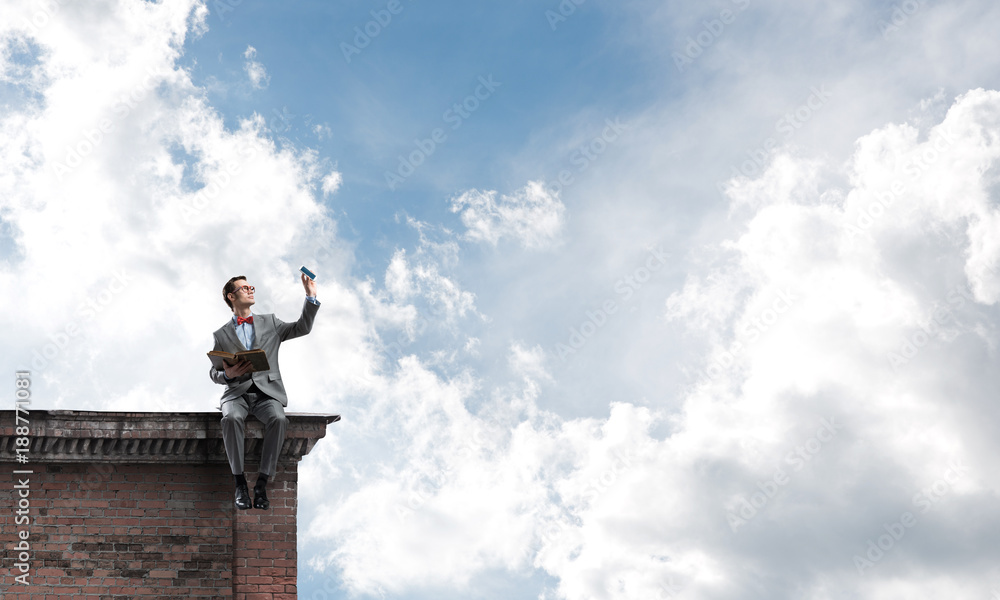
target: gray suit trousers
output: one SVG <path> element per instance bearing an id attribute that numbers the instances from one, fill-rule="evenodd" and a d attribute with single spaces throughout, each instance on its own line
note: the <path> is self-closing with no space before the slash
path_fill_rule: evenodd
<path id="1" fill-rule="evenodd" d="M 279 401 L 268 396 L 252 385 L 248 391 L 240 396 L 222 403 L 222 432 L 227 455 L 234 475 L 243 474 L 244 464 L 244 440 L 246 415 L 251 414 L 264 425 L 264 437 L 259 472 L 267 475 L 269 479 L 274 477 L 279 454 L 285 438 L 287 422 L 283 407 Z"/>

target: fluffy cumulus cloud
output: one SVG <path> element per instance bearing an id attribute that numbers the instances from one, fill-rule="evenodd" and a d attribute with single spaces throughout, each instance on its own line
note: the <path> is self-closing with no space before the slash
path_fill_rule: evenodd
<path id="1" fill-rule="evenodd" d="M 248 46 L 243 55 L 245 60 L 244 67 L 251 84 L 256 89 L 261 89 L 266 88 L 269 83 L 270 78 L 263 64 L 255 60 L 258 51 L 252 46 Z"/>
<path id="2" fill-rule="evenodd" d="M 553 245 L 558 242 L 565 220 L 565 207 L 556 194 L 549 191 L 539 182 L 529 182 L 526 186 L 510 195 L 500 195 L 494 190 L 483 191 L 471 190 L 460 195 L 452 201 L 451 211 L 458 213 L 467 230 L 465 237 L 470 240 L 485 242 L 496 246 L 501 238 L 510 238 L 526 248 L 540 248 Z"/>
<path id="3" fill-rule="evenodd" d="M 324 197 L 335 193 L 340 187 L 343 180 L 341 172 L 333 171 L 322 179 L 321 187 Z"/>
<path id="4" fill-rule="evenodd" d="M 617 421 L 634 418 L 636 410 L 626 407 L 605 424 L 590 420 L 565 423 L 537 406 L 537 357 L 516 345 L 511 348 L 511 362 L 524 381 L 496 389 L 475 412 L 466 405 L 477 398 L 481 382 L 472 376 L 443 380 L 410 356 L 402 360 L 400 376 L 386 383 L 362 418 L 391 447 L 405 447 L 407 452 L 393 452 L 346 483 L 354 489 L 350 494 L 318 509 L 304 540 L 307 545 L 322 540 L 331 540 L 310 564 L 313 569 L 337 568 L 348 587 L 357 592 L 398 594 L 408 590 L 467 589 L 479 574 L 498 569 L 524 575 L 541 564 L 540 557 L 568 552 L 564 531 L 573 531 L 573 514 L 594 503 L 614 480 L 614 473 L 625 470 L 634 453 L 634 441 L 622 437 L 630 428 Z M 552 502 L 557 495 L 566 499 L 566 504 Z"/>
<path id="5" fill-rule="evenodd" d="M 391 595 L 409 590 L 473 589 L 478 574 L 501 570 L 516 578 L 540 570 L 556 579 L 541 597 L 570 599 L 697 598 L 901 598 L 915 593 L 962 598 L 988 598 L 997 556 L 989 533 L 1000 525 L 992 508 L 999 482 L 990 466 L 998 447 L 994 436 L 996 335 L 996 182 L 1000 93 L 976 89 L 958 98 L 943 121 L 923 130 L 905 124 L 885 126 L 860 139 L 847 167 L 780 155 L 760 178 L 730 181 L 732 207 L 753 207 L 740 218 L 738 236 L 720 245 L 714 270 L 694 274 L 664 305 L 664 317 L 690 326 L 687 335 L 707 341 L 711 349 L 676 414 L 618 401 L 603 419 L 562 419 L 538 406 L 549 380 L 542 351 L 512 343 L 508 361 L 515 383 L 489 386 L 470 372 L 465 378 L 441 379 L 412 359 L 403 362 L 408 384 L 389 382 L 366 418 L 406 453 L 395 453 L 373 473 L 355 476 L 351 493 L 312 522 L 310 540 L 330 540 L 330 551 L 317 553 L 313 568 L 336 568 L 352 591 Z M 416 282 L 399 253 L 387 271 L 387 286 L 403 299 L 414 291 Z M 849 187 L 828 186 L 837 173 Z M 389 419 L 388 404 L 401 411 Z"/>
<path id="6" fill-rule="evenodd" d="M 426 330 L 432 320 L 453 330 L 459 322 L 470 316 L 485 318 L 475 307 L 475 294 L 463 289 L 451 271 L 457 263 L 458 246 L 452 235 L 445 230 L 446 241 L 436 243 L 426 236 L 427 224 L 408 218 L 409 224 L 420 231 L 420 241 L 412 255 L 405 248 L 396 249 L 385 272 L 383 290 L 376 289 L 369 281 L 364 287 L 375 326 L 387 325 L 404 328 L 408 342 L 413 342 L 418 335 Z"/>
<path id="7" fill-rule="evenodd" d="M 661 598 L 988 598 L 997 554 L 996 402 L 1000 219 L 1000 92 L 970 90 L 932 125 L 887 124 L 860 139 L 845 164 L 779 154 L 759 178 L 735 178 L 726 186 L 735 234 L 662 305 L 663 318 L 686 326 L 687 341 L 708 349 L 676 412 L 609 397 L 605 415 L 567 419 L 548 409 L 544 398 L 558 382 L 541 347 L 519 341 L 503 342 L 505 376 L 487 376 L 453 359 L 454 352 L 478 353 L 492 333 L 466 331 L 487 321 L 457 276 L 459 241 L 423 222 L 407 220 L 421 238 L 415 248 L 396 248 L 378 278 L 352 275 L 353 260 L 320 198 L 333 193 L 341 181 L 312 151 L 274 144 L 262 117 L 252 114 L 228 127 L 178 62 L 186 38 L 206 31 L 203 4 L 179 2 L 47 5 L 7 2 L 0 6 L 0 80 L 13 91 L 0 120 L 0 233 L 11 250 L 0 268 L 2 298 L 3 362 L 33 369 L 37 408 L 210 410 L 219 393 L 207 379 L 209 334 L 229 316 L 220 288 L 231 275 L 246 274 L 258 288 L 258 310 L 294 318 L 304 299 L 295 271 L 304 262 L 320 275 L 321 312 L 308 343 L 292 343 L 283 352 L 288 390 L 300 411 L 349 413 L 351 425 L 317 446 L 301 467 L 301 555 L 308 568 L 335 576 L 334 589 L 370 596 L 468 597 L 495 576 L 530 582 L 531 596 L 554 600 Z M 534 182 L 509 196 L 471 190 L 452 201 L 469 241 L 545 248 L 560 244 L 566 208 Z M 443 353 L 422 353 L 420 340 L 434 336 Z"/>
<path id="8" fill-rule="evenodd" d="M 667 300 L 666 315 L 690 324 L 692 335 L 712 334 L 713 350 L 666 446 L 694 458 L 698 472 L 688 500 L 701 499 L 711 515 L 700 515 L 703 541 L 715 536 L 727 545 L 700 543 L 698 550 L 715 559 L 716 583 L 688 574 L 695 597 L 732 597 L 766 586 L 770 597 L 902 597 L 912 587 L 935 590 L 934 594 L 973 598 L 989 596 L 986 577 L 970 581 L 970 573 L 986 574 L 985 565 L 997 561 L 991 549 L 970 554 L 982 541 L 974 526 L 996 528 L 996 512 L 987 511 L 998 484 L 986 458 L 997 450 L 988 424 L 997 411 L 986 401 L 995 382 L 983 367 L 996 360 L 997 228 L 996 174 L 1000 149 L 995 133 L 1000 115 L 1000 93 L 975 89 L 957 99 L 942 122 L 922 130 L 907 124 L 885 126 L 860 139 L 846 170 L 804 159 L 778 157 L 761 178 L 732 180 L 728 189 L 733 206 L 754 207 L 739 236 L 719 250 L 731 256 L 722 270 L 691 276 L 684 289 Z M 938 562 L 939 552 L 963 557 L 963 567 Z M 847 188 L 829 188 L 830 174 L 843 176 Z M 940 530 L 956 533 L 941 548 Z"/>
<path id="9" fill-rule="evenodd" d="M 129 407 L 140 387 L 149 386 L 143 404 L 158 410 L 209 409 L 218 390 L 206 388 L 207 370 L 203 353 L 211 343 L 210 332 L 226 321 L 228 310 L 221 298 L 221 285 L 233 274 L 246 274 L 260 290 L 257 309 L 293 317 L 301 308 L 301 288 L 294 273 L 303 259 L 329 275 L 345 272 L 351 260 L 336 238 L 336 224 L 312 195 L 325 172 L 313 153 L 275 147 L 260 116 L 250 115 L 230 130 L 177 62 L 187 36 L 204 29 L 205 7 L 195 3 L 125 3 L 106 6 L 51 3 L 40 17 L 41 4 L 4 3 L 2 42 L 20 66 L 5 63 L 4 78 L 23 92 L 0 118 L 0 209 L 12 251 L 0 271 L 5 288 L 21 291 L 4 297 L 3 328 L 13 335 L 3 351 L 8 363 L 31 367 L 49 405 L 88 408 Z M 342 324 L 320 320 L 316 328 L 365 348 L 360 302 L 350 288 L 329 284 L 323 288 L 324 309 L 343 318 Z M 320 358 L 346 365 L 365 357 L 333 343 L 318 351 Z M 169 383 L 148 385 L 150 373 L 162 372 L 162 364 L 173 364 Z"/>

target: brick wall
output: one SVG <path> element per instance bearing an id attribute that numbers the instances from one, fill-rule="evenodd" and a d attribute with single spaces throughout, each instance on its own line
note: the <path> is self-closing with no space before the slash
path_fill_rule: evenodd
<path id="1" fill-rule="evenodd" d="M 269 510 L 237 510 L 234 505 L 234 482 L 221 443 L 221 433 L 203 413 L 189 420 L 193 427 L 158 431 L 159 438 L 147 436 L 158 424 L 120 416 L 142 413 L 86 413 L 88 419 L 98 418 L 106 427 L 88 430 L 58 414 L 32 437 L 29 464 L 13 463 L 13 420 L 0 412 L 0 467 L 5 471 L 0 492 L 0 541 L 4 549 L 0 588 L 2 599 L 45 599 L 66 598 L 100 600 L 115 598 L 160 597 L 234 598 L 238 600 L 290 600 L 296 598 L 296 557 L 297 464 L 336 415 L 289 415 L 289 427 L 276 475 L 268 483 Z M 256 480 L 262 432 L 260 424 L 248 418 L 246 474 L 251 487 Z M 20 531 L 27 531 L 28 586 L 17 582 Z M 26 521 L 17 521 L 22 492 L 27 494 Z M 32 474 L 15 474 L 14 470 L 33 470 Z M 49 411 L 79 415 L 77 411 Z"/>
<path id="2" fill-rule="evenodd" d="M 280 464 L 273 487 L 269 480 L 267 494 L 271 505 L 268 511 L 252 509 L 241 511 L 233 507 L 233 490 L 229 491 L 229 504 L 236 517 L 232 540 L 233 552 L 232 575 L 235 580 L 235 589 L 246 593 L 245 600 L 292 600 L 296 598 L 297 557 L 296 538 L 297 488 L 297 464 L 291 463 L 284 470 Z M 246 474 L 251 487 L 256 480 L 257 472 Z"/>

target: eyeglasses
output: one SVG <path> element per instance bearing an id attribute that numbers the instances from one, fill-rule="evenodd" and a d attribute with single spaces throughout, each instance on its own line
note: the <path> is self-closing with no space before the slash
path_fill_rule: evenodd
<path id="1" fill-rule="evenodd" d="M 245 285 L 236 289 L 238 290 L 236 291 L 242 291 L 247 294 L 251 294 L 254 293 L 255 288 L 253 286 Z"/>

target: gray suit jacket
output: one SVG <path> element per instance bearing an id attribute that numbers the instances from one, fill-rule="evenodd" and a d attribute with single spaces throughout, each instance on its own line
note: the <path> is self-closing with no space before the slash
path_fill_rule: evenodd
<path id="1" fill-rule="evenodd" d="M 239 397 L 248 390 L 253 381 L 260 390 L 269 396 L 278 400 L 283 406 L 287 406 L 287 398 L 279 370 L 278 351 L 281 342 L 308 334 L 311 330 L 319 306 L 304 299 L 302 314 L 295 323 L 285 323 L 272 314 L 254 314 L 255 348 L 264 349 L 271 370 L 248 373 L 227 382 L 223 371 L 217 370 L 213 365 L 210 369 L 210 376 L 213 381 L 227 386 L 221 398 L 218 408 L 225 402 Z M 235 326 L 231 319 L 227 324 L 214 332 L 214 351 L 223 351 L 233 353 L 247 350 L 237 336 Z"/>

